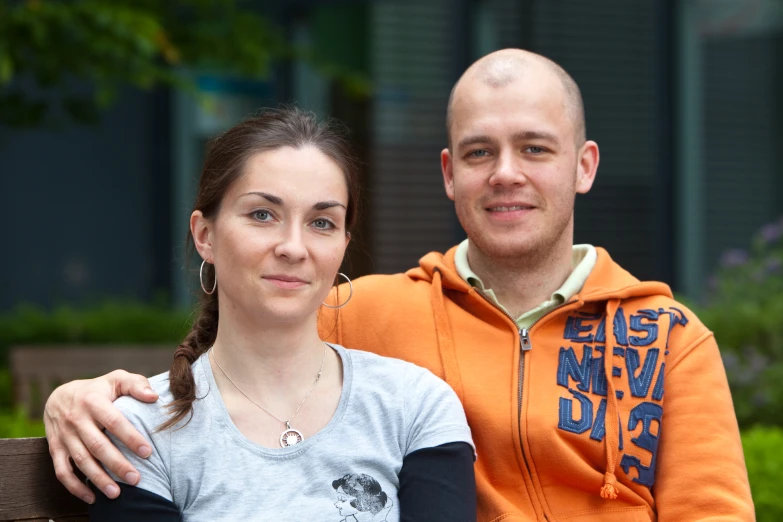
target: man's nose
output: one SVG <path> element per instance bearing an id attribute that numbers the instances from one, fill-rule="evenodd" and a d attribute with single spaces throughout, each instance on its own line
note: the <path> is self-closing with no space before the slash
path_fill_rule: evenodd
<path id="1" fill-rule="evenodd" d="M 502 151 L 499 156 L 492 174 L 489 180 L 491 185 L 509 186 L 517 184 L 524 184 L 527 180 L 523 170 L 523 162 L 511 151 Z"/>

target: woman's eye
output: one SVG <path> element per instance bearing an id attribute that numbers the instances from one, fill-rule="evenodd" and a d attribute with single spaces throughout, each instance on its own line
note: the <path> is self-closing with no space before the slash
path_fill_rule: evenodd
<path id="1" fill-rule="evenodd" d="M 329 220 L 323 219 L 318 219 L 313 222 L 313 226 L 317 229 L 322 230 L 328 230 L 334 227 L 333 222 L 332 224 Z"/>
<path id="2" fill-rule="evenodd" d="M 257 220 L 262 222 L 271 220 L 272 216 L 270 212 L 264 210 L 260 210 L 258 211 L 253 212 L 252 216 Z"/>

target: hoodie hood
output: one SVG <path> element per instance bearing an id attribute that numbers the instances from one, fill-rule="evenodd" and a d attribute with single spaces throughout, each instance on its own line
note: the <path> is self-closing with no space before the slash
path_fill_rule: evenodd
<path id="1" fill-rule="evenodd" d="M 600 247 L 596 247 L 597 257 L 596 263 L 580 292 L 575 297 L 585 302 L 606 301 L 612 299 L 627 299 L 637 297 L 660 296 L 673 297 L 671 290 L 665 283 L 650 281 L 642 282 L 612 260 L 607 251 Z M 454 260 L 456 246 L 444 253 L 432 252 L 427 254 L 418 261 L 420 266 L 407 271 L 406 275 L 413 280 L 433 282 L 433 276 L 437 270 L 441 275 L 443 288 L 468 293 L 471 286 L 461 278 L 457 272 Z"/>

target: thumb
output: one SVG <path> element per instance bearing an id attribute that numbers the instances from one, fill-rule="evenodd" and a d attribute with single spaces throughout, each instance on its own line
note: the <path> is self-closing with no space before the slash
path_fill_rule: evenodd
<path id="1" fill-rule="evenodd" d="M 150 388 L 148 383 L 141 386 L 141 385 L 132 387 L 129 394 L 138 400 L 151 403 L 156 401 L 158 398 L 158 394 L 156 393 Z"/>
<path id="2" fill-rule="evenodd" d="M 154 392 L 150 386 L 149 382 L 145 377 L 144 379 L 133 383 L 128 390 L 128 394 L 140 401 L 147 402 L 155 402 L 158 398 L 158 394 Z"/>
<path id="3" fill-rule="evenodd" d="M 117 379 L 115 389 L 119 392 L 117 396 L 129 395 L 143 402 L 155 402 L 158 398 L 158 394 L 153 391 L 147 378 L 140 375 L 123 372 Z"/>

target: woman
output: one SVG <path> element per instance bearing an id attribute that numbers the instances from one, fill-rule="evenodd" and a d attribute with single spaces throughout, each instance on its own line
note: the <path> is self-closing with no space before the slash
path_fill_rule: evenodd
<path id="1" fill-rule="evenodd" d="M 337 275 L 357 214 L 357 169 L 345 137 L 333 127 L 298 109 L 269 110 L 235 127 L 213 141 L 207 153 L 188 235 L 203 260 L 199 276 L 203 292 L 199 315 L 176 353 L 170 371 L 150 380 L 160 399 L 151 405 L 120 397 L 115 404 L 152 442 L 152 455 L 143 460 L 114 441 L 142 474 L 137 486 L 122 485 L 123 493 L 114 501 L 100 494 L 90 513 L 94 520 L 265 520 L 284 516 L 286 520 L 339 520 L 346 517 L 334 511 L 335 483 L 347 477 L 370 477 L 383 495 L 383 506 L 372 504 L 383 520 L 476 520 L 472 441 L 461 405 L 451 389 L 432 374 L 412 364 L 321 342 L 317 330 L 317 314 Z M 362 482 L 343 483 L 341 492 Z"/>

